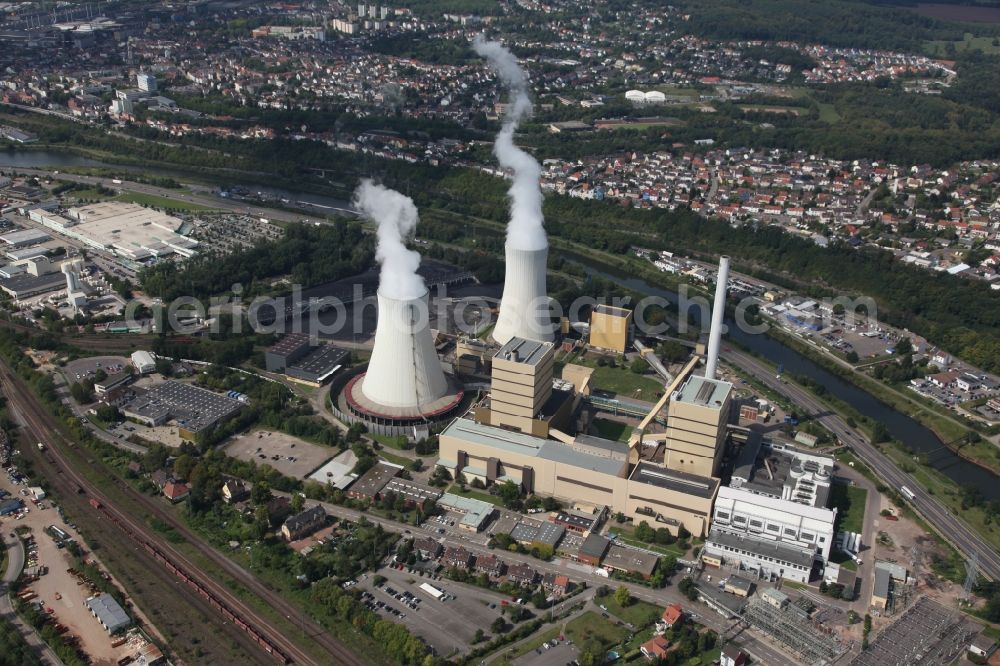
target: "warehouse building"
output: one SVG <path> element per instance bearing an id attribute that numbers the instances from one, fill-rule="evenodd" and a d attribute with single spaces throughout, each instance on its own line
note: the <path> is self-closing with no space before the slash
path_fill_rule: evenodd
<path id="1" fill-rule="evenodd" d="M 265 366 L 268 372 L 284 372 L 287 367 L 307 354 L 310 348 L 308 335 L 300 333 L 289 333 L 282 338 L 265 352 Z"/>
<path id="2" fill-rule="evenodd" d="M 295 381 L 316 387 L 321 386 L 349 362 L 350 355 L 348 351 L 329 344 L 322 344 L 313 349 L 285 369 L 285 375 Z"/>
<path id="3" fill-rule="evenodd" d="M 124 610 L 112 596 L 108 594 L 86 598 L 85 604 L 109 634 L 114 634 L 131 625 L 132 621 Z"/>
<path id="4" fill-rule="evenodd" d="M 48 241 L 52 239 L 51 235 L 43 231 L 35 229 L 25 229 L 0 235 L 0 240 L 7 249 L 13 249 L 34 246 Z"/>
<path id="5" fill-rule="evenodd" d="M 176 254 L 186 257 L 194 256 L 198 241 L 178 234 L 184 222 L 177 217 L 135 204 L 111 201 L 106 201 L 69 209 L 65 217 L 43 211 L 31 210 L 30 217 L 57 232 L 80 241 L 95 249 L 112 252 L 126 259 L 137 261 Z"/>
<path id="6" fill-rule="evenodd" d="M 141 392 L 137 389 L 137 396 L 121 407 L 122 413 L 127 417 L 151 427 L 162 425 L 172 420 L 177 424 L 180 437 L 192 441 L 197 433 L 212 427 L 239 411 L 243 403 L 233 398 L 189 384 L 175 381 L 168 381 Z"/>

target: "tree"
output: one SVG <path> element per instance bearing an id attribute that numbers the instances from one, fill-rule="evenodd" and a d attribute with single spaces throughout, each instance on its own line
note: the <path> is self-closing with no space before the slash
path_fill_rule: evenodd
<path id="1" fill-rule="evenodd" d="M 678 528 L 677 539 L 680 540 L 686 540 L 690 538 L 691 534 L 682 523 Z"/>
<path id="2" fill-rule="evenodd" d="M 849 363 L 856 364 L 859 360 L 859 356 L 856 351 L 850 350 L 846 355 L 846 359 Z"/>
<path id="3" fill-rule="evenodd" d="M 641 375 L 645 373 L 648 365 L 641 357 L 638 357 L 630 363 L 629 369 L 633 374 Z"/>
<path id="4" fill-rule="evenodd" d="M 890 437 L 888 430 L 882 422 L 877 421 L 872 424 L 872 442 L 879 443 L 888 441 Z"/>
<path id="5" fill-rule="evenodd" d="M 491 630 L 495 633 L 505 633 L 507 626 L 507 624 L 503 617 L 497 617 L 490 626 Z"/>
<path id="6" fill-rule="evenodd" d="M 510 506 L 520 498 L 521 491 L 517 484 L 509 480 L 497 486 L 497 494 L 503 501 L 505 506 Z"/>
<path id="7" fill-rule="evenodd" d="M 259 481 L 252 486 L 251 493 L 251 498 L 254 504 L 258 505 L 268 503 L 272 498 L 272 494 L 270 484 L 266 481 Z"/>
<path id="8" fill-rule="evenodd" d="M 640 540 L 648 543 L 653 541 L 655 538 L 655 532 L 646 521 L 642 521 L 635 527 L 635 537 Z"/>
<path id="9" fill-rule="evenodd" d="M 617 588 L 614 595 L 614 599 L 619 606 L 624 607 L 631 605 L 633 599 L 629 589 L 623 585 Z"/>
<path id="10" fill-rule="evenodd" d="M 485 638 L 485 634 L 482 628 L 477 628 L 472 643 L 474 644 L 482 642 Z"/>
<path id="11" fill-rule="evenodd" d="M 290 502 L 292 510 L 297 513 L 303 510 L 304 502 L 305 499 L 303 494 L 296 492 L 292 494 Z"/>

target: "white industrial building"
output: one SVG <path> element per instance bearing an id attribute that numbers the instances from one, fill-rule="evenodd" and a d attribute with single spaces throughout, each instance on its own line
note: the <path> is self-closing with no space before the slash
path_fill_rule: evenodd
<path id="1" fill-rule="evenodd" d="M 714 505 L 712 525 L 704 550 L 706 562 L 731 565 L 736 564 L 765 578 L 779 577 L 807 583 L 814 563 L 824 563 L 829 557 L 834 538 L 834 525 L 838 511 L 826 508 L 833 466 L 832 459 L 765 442 L 752 432 L 734 469 L 730 486 L 720 488 Z"/>
<path id="2" fill-rule="evenodd" d="M 187 257 L 195 255 L 198 241 L 177 234 L 183 223 L 180 219 L 153 209 L 130 203 L 106 201 L 67 210 L 67 215 L 63 216 L 41 210 L 34 210 L 29 214 L 30 218 L 61 234 L 80 241 L 95 249 L 112 252 L 127 259 L 138 260 L 175 254 Z"/>
<path id="3" fill-rule="evenodd" d="M 132 352 L 131 357 L 131 362 L 139 374 L 147 374 L 155 370 L 155 358 L 150 352 L 143 350 Z"/>

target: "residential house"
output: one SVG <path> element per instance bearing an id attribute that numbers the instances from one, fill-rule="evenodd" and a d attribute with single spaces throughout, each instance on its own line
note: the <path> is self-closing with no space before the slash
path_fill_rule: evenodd
<path id="1" fill-rule="evenodd" d="M 512 583 L 523 587 L 534 584 L 537 579 L 537 573 L 530 565 L 524 564 L 516 564 L 508 567 L 507 572 L 507 579 Z"/>
<path id="2" fill-rule="evenodd" d="M 185 483 L 179 482 L 168 482 L 162 489 L 163 494 L 170 502 L 175 503 L 182 501 L 188 497 L 190 493 L 190 489 Z"/>
<path id="3" fill-rule="evenodd" d="M 283 538 L 287 541 L 294 541 L 302 538 L 310 534 L 318 529 L 326 522 L 327 515 L 322 505 L 317 505 L 287 518 L 282 525 L 281 531 Z"/>
<path id="4" fill-rule="evenodd" d="M 424 560 L 432 560 L 436 559 L 441 555 L 443 548 L 440 542 L 430 537 L 422 537 L 414 539 L 413 550 Z"/>
<path id="5" fill-rule="evenodd" d="M 504 562 L 494 555 L 490 554 L 486 555 L 477 556 L 475 562 L 475 571 L 478 573 L 483 573 L 492 578 L 498 577 L 502 575 L 504 566 Z"/>
<path id="6" fill-rule="evenodd" d="M 743 666 L 747 661 L 747 654 L 734 645 L 730 643 L 724 646 L 721 652 L 719 666 Z"/>
<path id="7" fill-rule="evenodd" d="M 471 558 L 471 553 L 463 547 L 459 546 L 448 546 L 444 551 L 442 558 L 442 564 L 447 567 L 468 568 Z"/>
<path id="8" fill-rule="evenodd" d="M 655 662 L 666 658 L 670 646 L 670 642 L 662 636 L 656 636 L 641 645 L 640 649 L 642 653 L 648 661 Z"/>
<path id="9" fill-rule="evenodd" d="M 561 574 L 548 573 L 543 576 L 542 585 L 545 590 L 557 596 L 561 596 L 567 592 L 570 586 L 570 582 L 567 575 Z"/>
<path id="10" fill-rule="evenodd" d="M 667 630 L 683 620 L 684 614 L 683 608 L 678 604 L 674 603 L 666 607 L 663 612 L 661 619 Z"/>
<path id="11" fill-rule="evenodd" d="M 241 501 L 249 497 L 249 491 L 243 481 L 238 479 L 231 479 L 224 482 L 222 489 L 222 493 L 223 499 L 226 503 L 231 504 Z"/>

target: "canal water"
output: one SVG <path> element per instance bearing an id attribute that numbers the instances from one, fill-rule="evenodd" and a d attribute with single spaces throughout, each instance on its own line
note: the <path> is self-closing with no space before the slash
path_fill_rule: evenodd
<path id="1" fill-rule="evenodd" d="M 927 454 L 930 465 L 961 486 L 976 487 L 986 499 L 1000 499 L 1000 486 L 996 475 L 964 460 L 946 447 L 935 433 L 912 418 L 883 403 L 866 391 L 842 379 L 776 339 L 763 334 L 755 335 L 740 331 L 732 319 L 727 318 L 728 337 L 742 346 L 783 367 L 784 371 L 809 378 L 826 387 L 830 394 L 848 404 L 862 414 L 884 424 L 892 437 L 902 442 L 915 453 Z M 588 274 L 611 281 L 638 293 L 660 297 L 677 304 L 678 293 L 661 288 L 575 253 L 559 252 L 566 258 L 582 265 Z M 698 319 L 699 308 L 691 308 L 692 318 Z"/>

